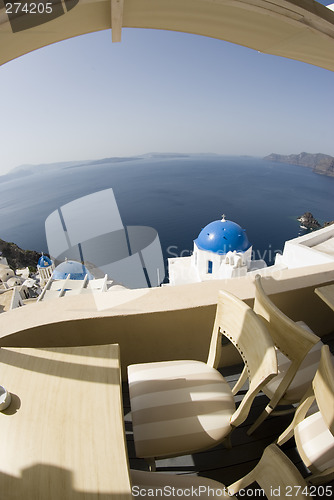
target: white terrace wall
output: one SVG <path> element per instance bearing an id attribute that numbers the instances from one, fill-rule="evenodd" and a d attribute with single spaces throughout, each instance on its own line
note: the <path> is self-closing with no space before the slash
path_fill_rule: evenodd
<path id="1" fill-rule="evenodd" d="M 0 346 L 18 346 L 47 347 L 120 343 L 123 374 L 125 376 L 126 366 L 133 363 L 173 359 L 193 359 L 206 360 L 215 313 L 216 303 L 219 289 L 227 289 L 252 306 L 254 295 L 254 275 L 237 279 L 152 289 L 141 295 L 135 290 L 109 293 L 109 307 L 99 307 L 93 295 L 64 297 L 43 303 L 35 303 L 0 315 Z M 314 292 L 315 287 L 325 283 L 334 283 L 334 266 L 323 265 L 308 268 L 307 273 L 302 269 L 284 270 L 279 275 L 265 279 L 265 288 L 280 308 L 295 320 L 304 320 L 318 335 L 322 336 L 334 330 L 334 313 Z M 224 366 L 237 363 L 238 359 L 231 347 L 224 349 L 221 362 Z"/>

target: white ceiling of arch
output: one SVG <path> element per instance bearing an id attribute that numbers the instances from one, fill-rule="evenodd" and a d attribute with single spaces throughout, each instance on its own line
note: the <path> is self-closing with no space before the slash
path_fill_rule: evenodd
<path id="1" fill-rule="evenodd" d="M 334 12 L 313 0 L 125 0 L 52 0 L 43 4 L 39 12 L 19 11 L 15 13 L 15 4 L 10 8 L 10 2 L 0 1 L 0 65 L 38 48 L 63 40 L 86 33 L 108 29 L 113 25 L 112 41 L 121 40 L 121 27 L 147 28 L 162 29 L 192 33 L 220 39 L 255 49 L 259 51 L 298 60 L 334 71 Z"/>

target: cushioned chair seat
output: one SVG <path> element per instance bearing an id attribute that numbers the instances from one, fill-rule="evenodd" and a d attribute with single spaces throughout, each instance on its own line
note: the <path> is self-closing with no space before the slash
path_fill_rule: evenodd
<path id="1" fill-rule="evenodd" d="M 183 454 L 185 449 L 189 453 L 214 446 L 218 442 L 223 440 L 231 431 L 230 419 L 236 409 L 231 389 L 221 374 L 216 370 L 205 363 L 197 361 L 182 360 L 165 362 L 149 363 L 132 365 L 128 367 L 128 376 L 131 404 L 134 438 L 137 456 L 145 458 L 160 456 L 174 456 Z"/>
<path id="2" fill-rule="evenodd" d="M 299 423 L 294 430 L 297 447 L 305 463 L 309 468 L 311 464 L 319 471 L 324 471 L 327 469 L 334 467 L 334 437 L 328 428 L 322 417 L 320 412 L 316 412 Z"/>
<path id="3" fill-rule="evenodd" d="M 233 498 L 237 497 L 229 495 L 226 487 L 222 484 L 214 480 L 189 474 L 177 475 L 130 470 L 132 486 L 135 487 L 144 488 L 144 490 L 147 494 L 147 496 L 153 496 L 148 494 L 148 490 L 154 492 L 156 497 L 162 498 L 166 497 L 170 498 L 174 496 L 171 494 L 172 488 L 183 490 L 185 496 L 195 497 L 200 496 L 201 499 L 218 498 L 224 498 L 226 497 Z"/>
<path id="4" fill-rule="evenodd" d="M 316 344 L 315 344 L 306 356 L 286 392 L 283 399 L 281 399 L 280 404 L 292 404 L 300 401 L 304 395 L 313 379 L 319 364 L 323 343 L 320 341 Z M 270 399 L 273 398 L 278 386 L 281 382 L 292 362 L 277 349 L 278 371 L 278 375 L 268 382 L 262 390 Z"/>

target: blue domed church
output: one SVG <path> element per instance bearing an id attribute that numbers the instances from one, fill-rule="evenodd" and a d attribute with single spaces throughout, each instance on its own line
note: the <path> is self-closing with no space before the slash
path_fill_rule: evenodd
<path id="1" fill-rule="evenodd" d="M 262 260 L 252 261 L 252 247 L 248 239 L 245 229 L 234 222 L 228 220 L 223 215 L 221 220 L 213 221 L 203 228 L 194 242 L 193 254 L 189 257 L 183 257 L 168 259 L 169 273 L 169 280 L 171 285 L 183 284 L 204 281 L 214 279 L 224 279 L 245 276 L 247 272 L 266 267 L 266 263 Z"/>
<path id="2" fill-rule="evenodd" d="M 40 283 L 42 287 L 44 287 L 52 276 L 53 272 L 55 268 L 54 263 L 50 258 L 46 256 L 42 253 L 42 256 L 40 257 L 38 261 L 37 268 L 39 275 Z"/>

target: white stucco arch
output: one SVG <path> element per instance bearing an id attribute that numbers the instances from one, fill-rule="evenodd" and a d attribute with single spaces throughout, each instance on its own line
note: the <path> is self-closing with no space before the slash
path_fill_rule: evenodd
<path id="1" fill-rule="evenodd" d="M 0 65 L 31 51 L 53 43 L 83 34 L 112 28 L 114 42 L 120 40 L 122 27 L 161 29 L 197 34 L 227 41 L 238 44 L 263 52 L 298 60 L 334 71 L 334 12 L 313 0 L 86 0 L 78 0 L 77 4 L 72 0 L 72 9 L 44 24 L 13 33 L 11 24 L 5 11 L 4 2 L 0 0 Z M 54 0 L 54 4 L 65 5 L 65 0 Z M 71 3 L 66 0 L 67 6 Z"/>

